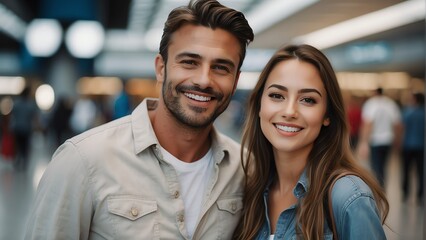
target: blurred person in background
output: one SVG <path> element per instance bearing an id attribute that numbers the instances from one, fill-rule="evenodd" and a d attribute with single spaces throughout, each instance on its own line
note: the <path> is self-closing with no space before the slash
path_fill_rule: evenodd
<path id="1" fill-rule="evenodd" d="M 5 160 L 9 161 L 13 161 L 15 156 L 15 142 L 13 134 L 10 128 L 10 113 L 3 115 L 2 113 L 0 116 L 0 153 Z"/>
<path id="2" fill-rule="evenodd" d="M 123 87 L 123 88 L 119 94 L 118 94 L 114 100 L 114 104 L 113 119 L 117 119 L 127 115 L 131 113 L 132 109 L 132 107 L 131 100 L 126 88 L 126 81 L 122 81 Z"/>
<path id="3" fill-rule="evenodd" d="M 423 198 L 424 178 L 424 163 L 425 129 L 425 116 L 424 93 L 415 93 L 411 95 L 411 101 L 409 105 L 403 108 L 402 116 L 404 129 L 402 148 L 402 173 L 403 179 L 402 183 L 403 199 L 406 200 L 409 194 L 410 186 L 410 173 L 411 167 L 415 166 L 417 173 L 417 193 L 418 202 L 421 203 Z"/>
<path id="4" fill-rule="evenodd" d="M 88 96 L 82 96 L 76 100 L 70 118 L 70 125 L 72 132 L 73 130 L 73 135 L 79 134 L 95 126 L 95 122 L 97 115 L 98 111 L 96 105 L 92 99 Z"/>
<path id="5" fill-rule="evenodd" d="M 350 94 L 348 97 L 347 102 L 347 112 L 350 130 L 350 141 L 352 150 L 355 151 L 358 145 L 360 128 L 362 120 L 361 105 L 358 100 L 354 96 Z"/>
<path id="6" fill-rule="evenodd" d="M 364 159 L 370 158 L 371 168 L 382 186 L 383 188 L 385 185 L 385 168 L 392 149 L 396 151 L 400 151 L 402 129 L 401 114 L 399 107 L 394 100 L 384 95 L 382 88 L 378 88 L 374 91 L 374 95 L 365 102 L 362 108 L 362 121 L 360 141 L 358 151 L 360 157 Z"/>
<path id="7" fill-rule="evenodd" d="M 375 178 L 357 162 L 350 147 L 348 124 L 342 96 L 333 68 L 325 55 L 314 47 L 308 45 L 286 46 L 275 53 L 262 72 L 249 100 L 247 121 L 244 130 L 242 144 L 250 154 L 244 154 L 245 148 L 241 153 L 247 180 L 242 222 L 236 232 L 236 237 L 241 240 L 254 239 L 264 240 L 275 239 L 386 239 L 383 224 L 386 218 L 389 206 L 384 192 Z"/>
<path id="8" fill-rule="evenodd" d="M 170 13 L 165 24 L 158 54 L 155 59 L 155 69 L 157 81 L 162 87 L 159 99 L 147 98 L 129 115 L 83 133 L 66 141 L 55 153 L 39 184 L 34 205 L 29 217 L 25 239 L 204 239 L 230 239 L 240 219 L 242 206 L 244 176 L 239 159 L 240 145 L 214 128 L 213 122 L 227 108 L 236 89 L 247 46 L 254 38 L 253 31 L 242 13 L 224 6 L 214 0 L 190 1 L 189 5 L 177 8 Z"/>
<path id="9" fill-rule="evenodd" d="M 30 149 L 30 144 L 33 130 L 35 129 L 35 122 L 37 119 L 37 107 L 35 101 L 32 96 L 30 87 L 25 87 L 24 89 L 14 102 L 13 108 L 11 114 L 10 124 L 13 137 L 15 141 L 14 148 L 15 146 L 15 153 L 14 166 L 17 171 L 26 170 L 28 165 Z"/>
<path id="10" fill-rule="evenodd" d="M 70 120 L 73 109 L 72 103 L 71 99 L 64 96 L 61 96 L 58 101 L 53 110 L 49 126 L 51 126 L 54 134 L 55 143 L 55 147 L 57 147 L 64 142 L 67 138 L 71 136 Z"/>

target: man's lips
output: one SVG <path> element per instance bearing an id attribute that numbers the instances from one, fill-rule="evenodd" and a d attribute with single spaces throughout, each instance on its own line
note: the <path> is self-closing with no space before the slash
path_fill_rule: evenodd
<path id="1" fill-rule="evenodd" d="M 184 92 L 184 95 L 189 98 L 194 100 L 203 102 L 207 102 L 213 99 L 212 98 L 211 96 L 206 96 L 200 95 L 193 93 Z"/>
<path id="2" fill-rule="evenodd" d="M 212 88 L 208 88 L 202 89 L 197 86 L 186 86 L 180 85 L 176 87 L 176 91 L 180 92 L 190 99 L 201 102 L 208 102 L 213 100 L 217 100 L 219 101 L 223 98 L 223 94 L 219 92 L 214 91 Z"/>

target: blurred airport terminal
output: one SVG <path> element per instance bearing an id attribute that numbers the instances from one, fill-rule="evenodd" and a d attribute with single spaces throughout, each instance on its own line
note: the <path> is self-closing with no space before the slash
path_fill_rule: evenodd
<path id="1" fill-rule="evenodd" d="M 163 25 L 169 11 L 175 7 L 187 4 L 187 0 L 0 0 L 0 240 L 23 239 L 27 216 L 39 181 L 55 149 L 68 138 L 88 129 L 130 113 L 145 98 L 158 96 L 159 92 L 154 73 L 154 59 L 157 53 Z M 415 0 L 221 0 L 223 4 L 244 12 L 255 33 L 255 40 L 249 46 L 235 96 L 225 113 L 216 122 L 216 127 L 238 141 L 244 120 L 246 100 L 267 60 L 281 46 L 291 43 L 309 43 L 324 51 L 332 63 L 350 110 L 354 106 L 359 110 L 375 89 L 379 87 L 403 109 L 409 104 L 411 93 L 425 93 L 425 0 Z M 425 239 L 424 200 L 416 197 L 417 172 L 414 166 L 409 172 L 410 187 L 408 196 L 404 197 L 402 187 L 402 164 L 401 153 L 394 149 L 386 166 L 385 188 L 390 204 L 390 211 L 387 222 L 386 232 L 388 239 L 415 240 Z M 25 92 L 31 104 L 26 107 L 20 119 L 13 118 L 10 113 L 25 101 Z M 22 143 L 10 129 L 19 125 L 28 130 Z M 17 144 L 28 145 L 27 152 L 18 150 Z M 360 163 L 369 169 L 368 159 L 360 159 Z M 27 164 L 18 165 L 19 158 L 27 158 Z"/>

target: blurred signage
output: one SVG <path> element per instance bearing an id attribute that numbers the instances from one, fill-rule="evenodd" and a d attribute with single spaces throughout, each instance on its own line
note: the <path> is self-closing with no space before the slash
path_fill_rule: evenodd
<path id="1" fill-rule="evenodd" d="M 367 43 L 352 45 L 349 46 L 346 51 L 346 55 L 350 62 L 357 64 L 374 63 L 380 63 L 388 61 L 391 57 L 389 44 L 382 42 L 374 42 L 370 43 Z"/>

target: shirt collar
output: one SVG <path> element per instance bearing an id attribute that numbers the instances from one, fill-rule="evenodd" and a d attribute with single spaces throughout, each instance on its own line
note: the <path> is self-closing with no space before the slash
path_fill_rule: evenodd
<path id="1" fill-rule="evenodd" d="M 132 130 L 134 139 L 134 143 L 135 155 L 141 152 L 150 146 L 158 144 L 158 140 L 153 129 L 148 113 L 149 109 L 155 109 L 158 103 L 158 100 L 150 98 L 145 98 L 142 103 L 138 105 L 132 113 L 131 116 Z"/>
<path id="2" fill-rule="evenodd" d="M 306 175 L 306 171 L 305 169 L 302 173 L 293 190 L 293 194 L 299 199 L 305 196 L 306 193 L 309 189 L 309 183 Z M 271 183 L 272 185 L 273 178 L 271 175 L 270 178 L 268 182 L 267 187 L 264 192 L 265 196 L 269 195 L 269 190 Z"/>
<path id="3" fill-rule="evenodd" d="M 148 113 L 148 111 L 157 107 L 158 103 L 158 99 L 150 98 L 145 98 L 135 109 L 131 114 L 132 130 L 134 138 L 134 143 L 135 155 L 141 152 L 147 148 L 153 145 L 159 145 L 159 142 L 156 136 L 151 123 Z M 210 135 L 212 142 L 213 157 L 218 164 L 224 159 L 226 154 L 229 154 L 230 146 L 226 142 L 225 138 L 228 138 L 221 134 L 213 127 Z"/>
<path id="4" fill-rule="evenodd" d="M 295 196 L 299 199 L 305 196 L 306 193 L 309 189 L 309 182 L 306 173 L 306 168 L 301 175 L 295 187 L 293 192 Z"/>

